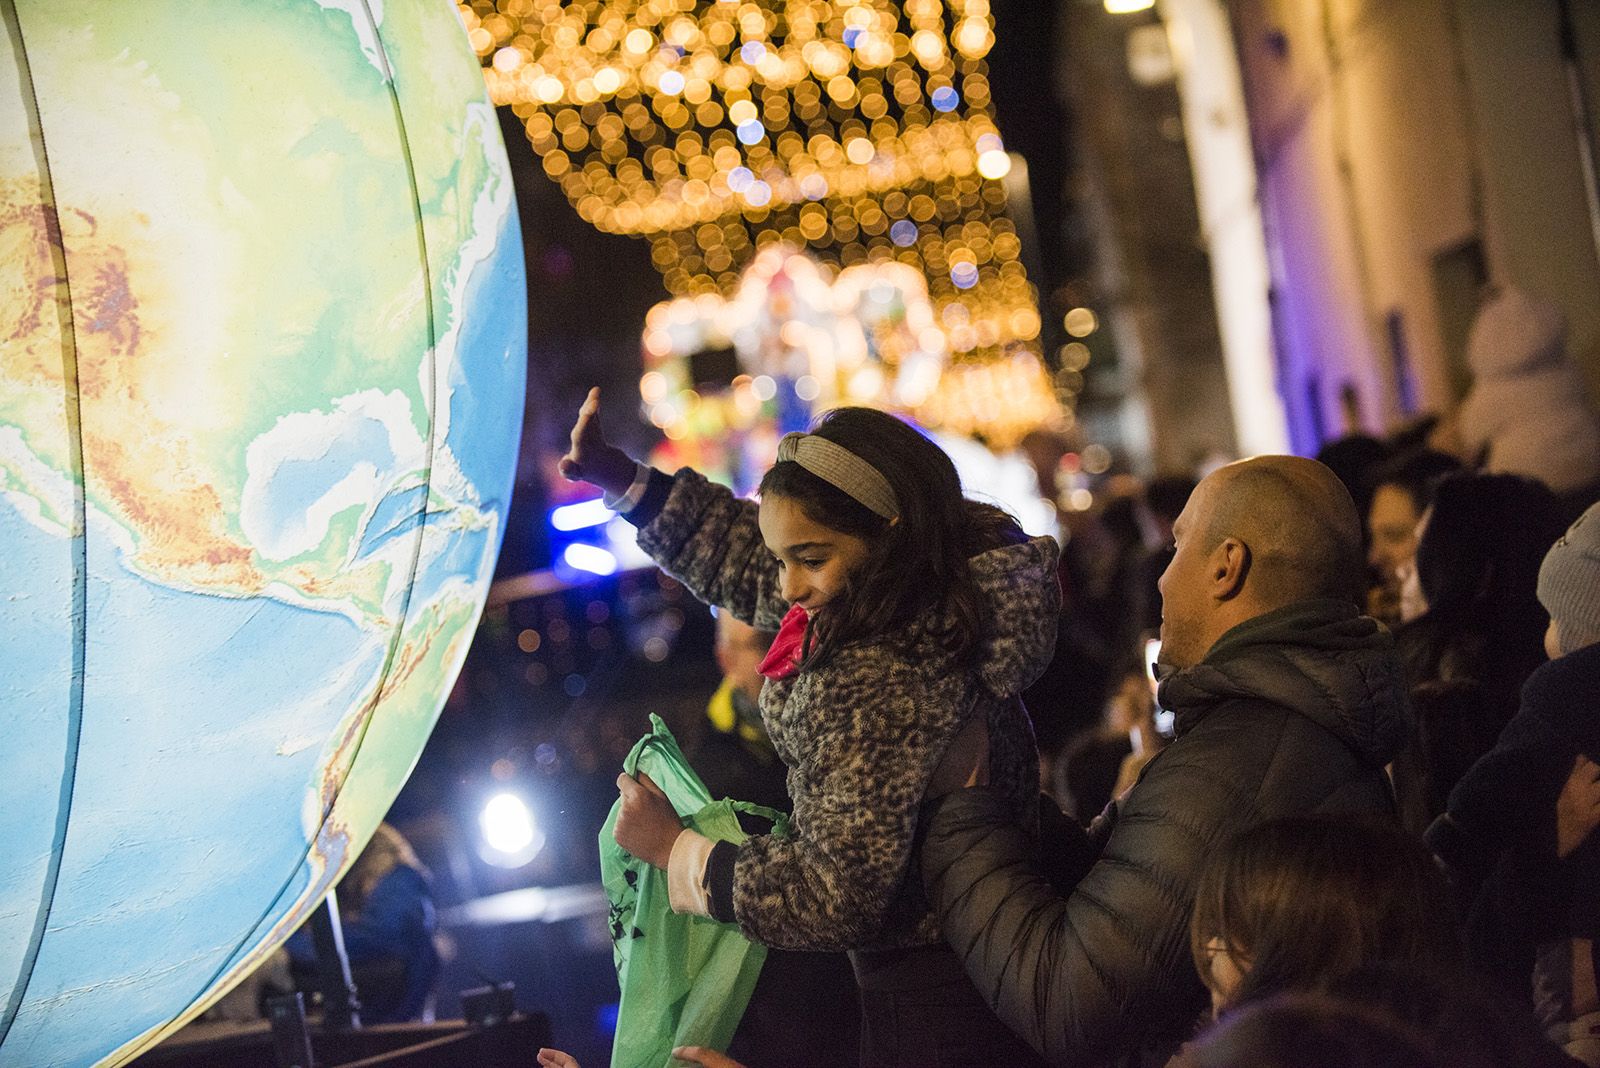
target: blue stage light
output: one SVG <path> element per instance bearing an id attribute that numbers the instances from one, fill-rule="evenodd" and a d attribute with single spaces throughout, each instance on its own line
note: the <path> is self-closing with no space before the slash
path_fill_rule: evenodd
<path id="1" fill-rule="evenodd" d="M 610 576 L 618 571 L 618 562 L 616 556 L 607 550 L 598 546 L 581 543 L 573 543 L 564 550 L 562 560 L 573 569 L 601 576 Z"/>
<path id="2" fill-rule="evenodd" d="M 609 521 L 614 513 L 604 505 L 602 497 L 560 506 L 552 510 L 549 517 L 550 525 L 558 531 L 573 531 L 603 524 Z"/>

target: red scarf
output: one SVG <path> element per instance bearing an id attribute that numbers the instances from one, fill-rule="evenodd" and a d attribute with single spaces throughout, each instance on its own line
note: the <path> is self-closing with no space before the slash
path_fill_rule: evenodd
<path id="1" fill-rule="evenodd" d="M 782 679 L 798 673 L 805 634 L 810 617 L 802 605 L 794 604 L 782 619 L 777 635 L 757 670 L 762 675 L 770 679 Z"/>

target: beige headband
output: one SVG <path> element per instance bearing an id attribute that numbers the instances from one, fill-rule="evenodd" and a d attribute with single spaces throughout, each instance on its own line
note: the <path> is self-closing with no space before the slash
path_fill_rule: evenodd
<path id="1" fill-rule="evenodd" d="M 898 518 L 899 510 L 895 493 L 882 473 L 866 461 L 837 443 L 813 434 L 794 432 L 785 435 L 780 441 L 777 453 L 778 462 L 793 461 L 812 474 L 834 486 L 870 510 L 891 522 Z"/>

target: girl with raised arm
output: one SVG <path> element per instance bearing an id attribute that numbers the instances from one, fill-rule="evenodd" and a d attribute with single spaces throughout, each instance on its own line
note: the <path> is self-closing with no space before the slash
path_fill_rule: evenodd
<path id="1" fill-rule="evenodd" d="M 561 473 L 600 486 L 611 505 L 639 528 L 639 545 L 701 599 L 777 636 L 762 665 L 761 715 L 785 765 L 794 809 L 791 837 L 755 836 L 736 847 L 687 831 L 655 784 L 621 775 L 622 809 L 614 834 L 623 849 L 667 871 L 673 909 L 737 923 L 752 940 L 792 950 L 850 951 L 862 997 L 862 1064 L 871 1068 L 947 1064 L 1037 1064 L 1037 1056 L 994 1017 L 946 944 L 920 890 L 911 858 L 923 796 L 979 781 L 1005 792 L 1020 824 L 1036 832 L 1038 816 L 1037 756 L 1031 726 L 1018 695 L 1043 669 L 1052 653 L 1060 598 L 1055 576 L 1057 548 L 1051 538 L 1030 538 L 999 508 L 966 499 L 950 458 L 910 425 L 877 410 L 844 407 L 823 415 L 812 432 L 786 435 L 760 487 L 760 503 L 741 499 L 688 468 L 671 477 L 634 461 L 606 441 L 599 427 L 599 390 L 592 390 L 580 412 Z"/>

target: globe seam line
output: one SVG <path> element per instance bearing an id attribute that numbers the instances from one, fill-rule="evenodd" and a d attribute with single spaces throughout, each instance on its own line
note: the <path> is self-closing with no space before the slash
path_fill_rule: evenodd
<path id="1" fill-rule="evenodd" d="M 428 431 L 424 447 L 424 475 L 417 537 L 409 566 L 409 579 L 402 599 L 398 623 L 352 751 L 349 765 L 308 847 L 307 858 L 314 850 L 314 844 L 327 826 L 345 781 L 353 771 L 400 648 L 422 552 L 431 495 L 439 393 L 436 355 L 437 329 L 434 311 L 432 276 L 416 172 L 399 98 L 396 79 L 383 43 L 382 32 L 372 14 L 369 0 L 362 0 L 362 6 L 372 30 L 382 64 L 402 149 L 418 241 L 423 282 L 427 345 L 424 356 L 428 371 Z M 268 907 L 195 995 L 197 1000 L 215 986 L 271 915 L 272 908 L 284 897 L 305 860 L 288 875 Z M 168 1035 L 170 1025 L 149 1031 L 148 1040 L 135 1049 L 124 1049 L 123 1063 L 140 1055 Z"/>
<path id="2" fill-rule="evenodd" d="M 83 684 L 87 637 L 87 512 L 82 437 L 81 395 L 77 389 L 77 355 L 75 329 L 65 245 L 50 168 L 38 98 L 15 0 L 0 0 L 9 41 L 15 52 L 19 74 L 27 87 L 25 105 L 35 138 L 48 239 L 64 300 L 57 299 L 58 315 L 62 317 L 62 345 L 64 381 L 71 384 L 67 406 L 69 453 L 74 472 L 73 582 L 71 608 L 73 627 L 73 665 L 68 706 L 68 733 L 51 855 L 33 930 L 19 970 L 18 977 L 0 1017 L 0 1048 L 10 1033 L 32 979 L 59 884 L 61 864 L 71 813 L 83 719 Z"/>

